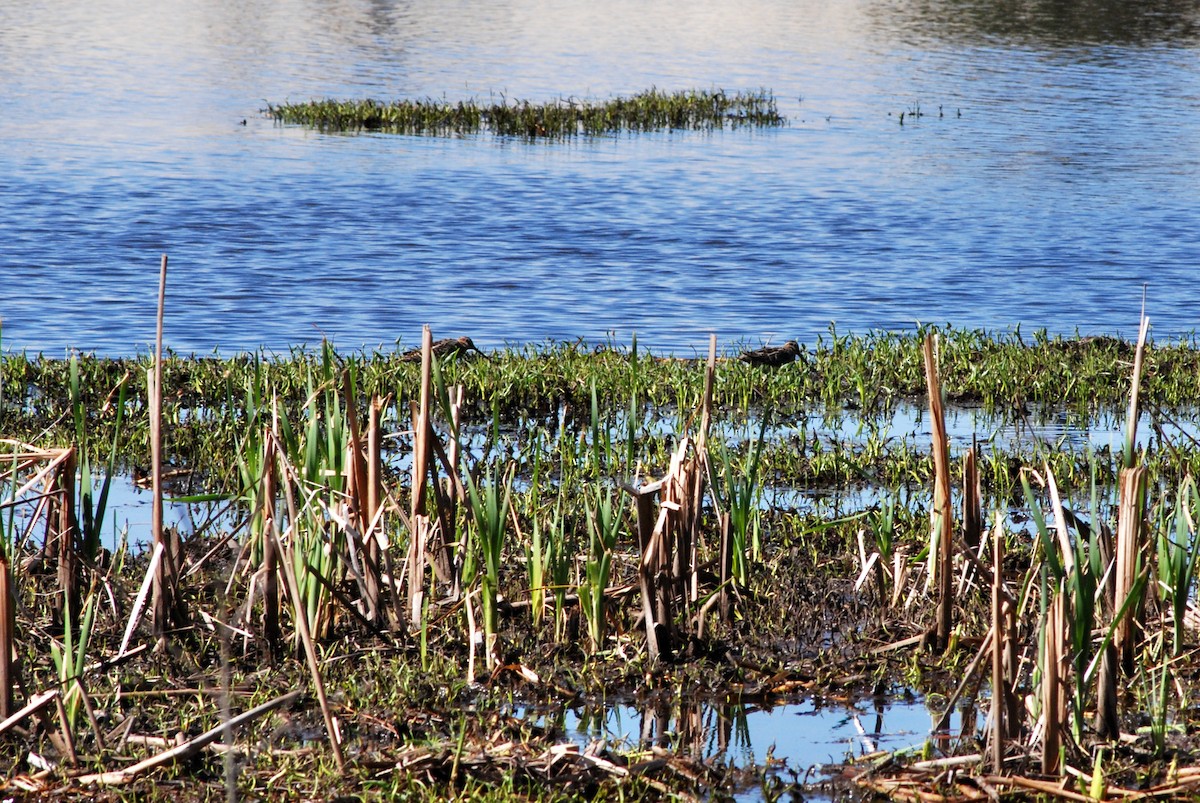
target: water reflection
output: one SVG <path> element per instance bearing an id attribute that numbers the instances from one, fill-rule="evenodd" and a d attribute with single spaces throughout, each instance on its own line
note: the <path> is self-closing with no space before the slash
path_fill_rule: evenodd
<path id="1" fill-rule="evenodd" d="M 935 732 L 946 699 L 931 700 L 878 696 L 857 701 L 836 701 L 813 697 L 773 705 L 746 701 L 720 702 L 664 697 L 638 702 L 597 702 L 555 712 L 533 711 L 524 712 L 536 724 L 555 727 L 582 747 L 596 741 L 607 741 L 629 749 L 657 747 L 703 761 L 715 760 L 737 767 L 771 765 L 804 773 L 823 765 L 835 765 L 857 756 L 921 745 L 929 738 L 948 750 L 954 741 L 971 738 L 980 722 L 973 699 L 952 712 L 945 729 Z"/>
<path id="2" fill-rule="evenodd" d="M 1146 2 L 1130 2 L 1124 0 L 1010 0 L 1001 3 L 989 0 L 893 0 L 873 6 L 869 12 L 874 25 L 888 36 L 900 30 L 909 41 L 926 45 L 939 40 L 971 45 L 998 44 L 1056 48 L 1093 45 L 1172 46 L 1190 47 L 1200 41 L 1200 5 L 1194 0 L 1150 0 Z"/>
<path id="3" fill-rule="evenodd" d="M 550 339 L 629 342 L 634 331 L 649 348 L 692 354 L 714 330 L 724 342 L 811 341 L 835 319 L 842 330 L 909 329 L 920 320 L 975 328 L 1127 333 L 1137 322 L 1143 282 L 1150 282 L 1150 312 L 1160 336 L 1195 328 L 1195 299 L 1159 289 L 1191 286 L 1200 211 L 1195 3 L 1116 3 L 762 0 L 591 4 L 582 0 L 437 3 L 426 0 L 279 0 L 74 3 L 57 0 L 14 0 L 0 7 L 0 270 L 9 282 L 3 313 L 3 346 L 61 354 L 67 347 L 129 355 L 152 341 L 158 253 L 170 252 L 167 343 L 183 353 L 287 348 L 331 337 L 343 348 L 415 342 L 427 321 L 439 336 L 468 334 L 485 348 Z M 273 124 L 257 115 L 264 103 L 320 97 L 602 97 L 649 88 L 773 88 L 792 125 L 779 131 L 657 135 L 532 145 L 486 137 L 454 139 L 331 135 Z"/>

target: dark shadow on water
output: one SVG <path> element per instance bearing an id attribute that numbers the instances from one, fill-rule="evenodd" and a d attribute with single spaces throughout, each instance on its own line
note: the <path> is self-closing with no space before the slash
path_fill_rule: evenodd
<path id="1" fill-rule="evenodd" d="M 933 39 L 968 45 L 1009 44 L 1056 48 L 1102 45 L 1190 47 L 1200 42 L 1200 4 L 1191 0 L 1149 0 L 1143 3 L 1124 0 L 1011 0 L 1004 2 L 989 0 L 894 0 L 871 7 L 868 13 L 876 27 L 888 34 L 900 32 L 904 38 L 927 44 Z"/>

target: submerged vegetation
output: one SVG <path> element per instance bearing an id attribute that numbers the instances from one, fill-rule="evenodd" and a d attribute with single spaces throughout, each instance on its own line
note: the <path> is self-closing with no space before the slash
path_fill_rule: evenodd
<path id="1" fill-rule="evenodd" d="M 694 90 L 671 92 L 652 89 L 627 97 L 616 97 L 601 101 L 568 98 L 542 103 L 500 97 L 498 102 L 483 103 L 473 100 L 454 102 L 431 99 L 403 99 L 394 101 L 325 99 L 299 103 L 267 104 L 266 113 L 279 122 L 315 127 L 325 131 L 371 131 L 441 136 L 489 133 L 509 137 L 564 139 L 581 135 L 596 136 L 621 133 L 675 130 L 708 130 L 740 126 L 769 127 L 782 125 L 787 121 L 779 114 L 774 96 L 768 90 L 728 93 L 722 90 Z"/>
<path id="2" fill-rule="evenodd" d="M 999 792 L 1115 798 L 1142 789 L 1161 796 L 1198 788 L 1196 588 L 1200 515 L 1200 349 L 1195 345 L 927 330 L 853 337 L 832 332 L 781 366 L 759 366 L 715 353 L 687 360 L 607 345 L 555 344 L 484 354 L 435 350 L 428 332 L 420 352 L 314 353 L 162 359 L 162 397 L 149 394 L 154 360 L 0 356 L 0 476 L 7 489 L 0 507 L 0 755 L 8 794 L 90 795 L 99 789 L 202 798 L 221 792 L 258 796 L 282 785 L 304 796 L 495 797 L 724 796 L 758 786 L 766 798 L 805 787 L 804 767 L 745 767 L 696 755 L 681 731 L 676 742 L 576 745 L 564 737 L 562 712 L 609 700 L 772 704 L 804 695 L 943 695 L 963 725 L 952 735 L 941 723 L 915 751 L 872 755 L 842 767 L 833 794 L 854 784 L 909 800 L 930 792 L 971 800 Z M 117 521 L 107 508 L 112 483 L 144 475 L 174 498 L 216 510 L 194 529 L 151 538 L 145 524 Z M 163 467 L 147 469 L 160 402 Z M 522 714 L 553 711 L 549 723 Z"/>

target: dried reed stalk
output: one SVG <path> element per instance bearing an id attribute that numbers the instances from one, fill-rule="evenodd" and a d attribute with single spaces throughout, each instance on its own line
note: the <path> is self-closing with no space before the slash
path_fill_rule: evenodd
<path id="1" fill-rule="evenodd" d="M 11 716 L 14 698 L 13 692 L 16 680 L 13 658 L 15 653 L 15 603 L 11 566 L 7 556 L 0 549 L 0 720 Z"/>
<path id="2" fill-rule="evenodd" d="M 705 369 L 704 390 L 701 412 L 701 424 L 697 437 L 696 447 L 697 469 L 700 474 L 691 490 L 691 514 L 687 530 L 689 543 L 676 552 L 683 557 L 685 552 L 689 561 L 687 603 L 689 607 L 697 602 L 699 595 L 699 567 L 698 554 L 701 541 L 700 519 L 706 487 L 706 479 L 709 475 L 710 457 L 707 446 L 712 414 L 713 393 L 716 365 L 716 334 L 710 334 L 709 351 Z"/>
<path id="3" fill-rule="evenodd" d="M 1115 740 L 1120 736 L 1118 693 L 1118 678 L 1120 671 L 1118 652 L 1114 643 L 1109 640 L 1101 657 L 1101 661 L 1097 676 L 1097 706 L 1094 727 L 1100 739 Z"/>
<path id="4" fill-rule="evenodd" d="M 172 626 L 186 624 L 186 613 L 177 600 L 178 554 L 172 539 L 168 539 L 163 530 L 162 422 L 163 391 L 162 387 L 163 363 L 163 337 L 166 281 L 168 258 L 164 253 L 161 258 L 154 361 L 149 390 L 149 403 L 152 493 L 152 542 L 164 546 L 163 558 L 160 562 L 154 579 L 152 608 L 153 614 L 153 632 L 160 645 L 165 644 L 166 635 Z"/>
<path id="5" fill-rule="evenodd" d="M 930 409 L 934 466 L 934 490 L 932 519 L 937 531 L 937 558 L 933 565 L 935 577 L 931 578 L 939 588 L 935 648 L 939 653 L 948 647 L 953 622 L 952 547 L 953 540 L 948 443 L 942 400 L 935 336 L 931 334 L 924 339 L 924 358 Z"/>
<path id="6" fill-rule="evenodd" d="M 270 447 L 269 431 L 264 438 L 265 448 L 261 486 L 262 510 L 263 554 L 262 559 L 263 629 L 269 663 L 273 663 L 283 656 L 283 637 L 280 622 L 280 600 L 278 578 L 280 555 L 276 547 L 277 541 L 272 535 L 277 527 L 275 507 L 276 483 L 276 450 Z"/>
<path id="7" fill-rule="evenodd" d="M 65 704 L 61 695 L 54 697 L 56 707 L 59 726 L 62 738 L 62 745 L 65 749 L 65 761 L 70 766 L 78 765 L 78 757 L 76 749 L 74 734 L 72 730 Z"/>
<path id="8" fill-rule="evenodd" d="M 73 632 L 78 629 L 78 619 L 80 607 L 79 592 L 76 516 L 75 503 L 76 449 L 71 448 L 65 451 L 64 458 L 51 477 L 48 492 L 56 504 L 55 515 L 47 519 L 47 533 L 53 530 L 56 553 L 57 577 L 61 593 L 58 601 L 60 621 Z"/>
<path id="9" fill-rule="evenodd" d="M 60 695 L 60 691 L 56 688 L 36 695 L 24 706 L 19 710 L 5 718 L 0 724 L 0 735 L 2 735 L 28 717 L 33 715 L 42 713 L 45 708 L 56 700 Z"/>
<path id="10" fill-rule="evenodd" d="M 652 663 L 670 652 L 670 642 L 667 630 L 670 619 L 662 615 L 658 580 L 664 568 L 661 529 L 655 526 L 658 516 L 655 511 L 654 500 L 663 485 L 661 481 L 635 488 L 627 485 L 622 487 L 634 497 L 637 514 L 637 531 L 641 556 L 638 566 L 638 578 L 642 601 L 642 613 L 647 639 L 647 648 Z"/>
<path id="11" fill-rule="evenodd" d="M 732 567 L 732 538 L 731 515 L 726 511 L 721 511 L 720 516 L 720 543 L 719 590 L 718 594 L 720 615 L 723 621 L 729 622 L 732 617 L 729 589 L 732 579 L 731 573 Z"/>
<path id="12" fill-rule="evenodd" d="M 1115 575 L 1115 610 L 1119 611 L 1132 590 L 1137 578 L 1139 557 L 1144 549 L 1143 540 L 1146 497 L 1146 466 L 1137 466 L 1121 470 L 1119 479 L 1120 485 L 1119 496 Z M 1131 677 L 1135 671 L 1135 650 L 1139 636 L 1142 608 L 1140 604 L 1131 607 L 1116 625 L 1113 642 L 1116 647 L 1123 671 Z"/>
<path id="13" fill-rule="evenodd" d="M 349 371 L 343 372 L 343 388 L 348 434 L 347 452 L 345 462 L 346 484 L 347 491 L 344 517 L 352 568 L 359 584 L 362 601 L 365 606 L 367 620 L 374 624 L 379 621 L 381 609 L 379 603 L 381 583 L 377 548 L 373 555 L 369 545 L 371 541 L 369 532 L 374 514 L 371 501 L 370 478 L 372 474 L 379 475 L 369 468 L 368 447 L 364 444 L 358 421 L 356 400 Z M 379 498 L 376 490 L 374 497 Z"/>
<path id="14" fill-rule="evenodd" d="M 1009 638 L 1004 608 L 1005 604 L 1003 584 L 1004 535 L 1002 514 L 997 510 L 993 534 L 992 621 L 992 711 L 991 756 L 994 769 L 997 774 L 1002 773 L 1006 739 L 1008 734 L 1007 723 L 1009 686 L 1004 670 L 1005 647 Z"/>
<path id="15" fill-rule="evenodd" d="M 382 588 L 383 569 L 379 535 L 379 515 L 382 497 L 382 457 L 380 420 L 384 402 L 382 398 L 376 396 L 372 399 L 369 410 L 366 457 L 366 508 L 364 512 L 362 533 L 365 544 L 364 564 L 369 567 L 365 578 L 369 595 L 376 606 L 377 616 L 382 616 L 384 609 L 378 604 Z"/>
<path id="16" fill-rule="evenodd" d="M 661 560 L 663 573 L 660 577 L 660 595 L 663 599 L 663 615 L 670 619 L 673 600 L 678 600 L 678 605 L 685 614 L 685 622 L 690 616 L 692 607 L 689 590 L 699 563 L 697 548 L 700 538 L 701 517 L 695 500 L 702 499 L 706 472 L 704 457 L 691 439 L 685 437 L 674 454 L 660 494 L 660 514 L 656 526 L 656 534 L 660 539 L 664 553 Z"/>
<path id="17" fill-rule="evenodd" d="M 1065 679 L 1062 674 L 1066 653 L 1065 612 L 1066 590 L 1064 580 L 1053 593 L 1053 598 L 1048 607 L 1045 634 L 1045 657 L 1041 685 L 1043 728 L 1042 751 L 1042 773 L 1048 775 L 1056 774 L 1059 770 L 1060 756 L 1067 727 L 1066 716 L 1066 697 L 1064 693 Z"/>
<path id="18" fill-rule="evenodd" d="M 408 553 L 408 589 L 410 621 L 413 627 L 420 627 L 423 607 L 426 545 L 429 529 L 429 521 L 426 515 L 425 496 L 426 478 L 428 473 L 429 453 L 428 439 L 429 431 L 429 411 L 432 377 L 432 337 L 430 328 L 427 324 L 423 329 L 420 398 L 414 425 L 414 449 L 412 471 L 412 491 L 410 525 L 410 543 Z"/>
<path id="19" fill-rule="evenodd" d="M 963 456 L 963 490 L 962 497 L 963 537 L 967 546 L 974 552 L 980 547 L 983 531 L 983 517 L 981 503 L 981 486 L 977 460 L 977 446 L 975 436 L 973 436 L 971 449 Z"/>

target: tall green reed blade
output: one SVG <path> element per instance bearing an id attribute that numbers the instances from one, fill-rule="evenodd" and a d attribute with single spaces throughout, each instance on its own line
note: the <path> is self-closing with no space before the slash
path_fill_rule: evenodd
<path id="1" fill-rule="evenodd" d="M 731 576 L 738 587 L 745 588 L 749 583 L 749 567 L 752 554 L 759 515 L 757 504 L 760 487 L 759 470 L 765 436 L 769 423 L 769 414 L 763 413 L 758 435 L 746 462 L 738 469 L 737 462 L 730 454 L 724 443 L 718 441 L 718 453 L 723 473 L 723 484 L 714 482 L 712 487 L 720 489 L 718 494 L 730 517 L 731 557 Z"/>
<path id="2" fill-rule="evenodd" d="M 87 413 L 81 400 L 77 357 L 72 354 L 70 379 L 71 401 L 75 426 L 78 458 L 79 490 L 77 508 L 79 519 L 80 538 L 83 554 L 89 561 L 94 561 L 100 549 L 102 531 L 112 479 L 115 474 L 121 439 L 127 385 L 131 374 L 127 374 L 118 382 L 115 420 L 112 441 L 98 495 L 95 489 L 92 473 L 91 456 L 86 424 Z"/>
<path id="3" fill-rule="evenodd" d="M 532 623 L 536 629 L 541 623 L 545 612 L 546 594 L 552 548 L 547 539 L 540 514 L 540 495 L 542 476 L 541 465 L 542 461 L 541 434 L 540 429 L 534 436 L 531 452 L 532 468 L 529 495 L 529 507 L 532 524 L 529 544 L 525 547 L 525 554 L 530 596 Z M 555 533 L 551 532 L 549 538 L 553 538 Z"/>
<path id="4" fill-rule="evenodd" d="M 486 654 L 489 669 L 494 668 L 496 659 L 496 645 L 499 627 L 499 590 L 500 572 L 515 466 L 511 466 L 498 481 L 489 472 L 480 488 L 468 472 L 464 472 L 467 477 L 467 491 L 475 527 L 473 533 L 477 549 L 482 558 L 481 593 L 481 603 L 483 612 Z"/>
<path id="5" fill-rule="evenodd" d="M 310 371 L 308 377 L 307 420 L 303 436 L 297 439 L 288 458 L 299 470 L 301 505 L 292 524 L 293 547 L 293 570 L 313 638 L 323 638 L 331 624 L 331 596 L 328 589 L 337 587 L 344 569 L 345 534 L 343 529 L 330 524 L 322 507 L 335 508 L 345 496 L 345 463 L 349 440 L 348 426 L 343 412 L 336 374 L 336 356 L 326 342 L 319 376 Z"/>
<path id="6" fill-rule="evenodd" d="M 579 587 L 580 605 L 587 623 L 590 647 L 594 653 L 602 649 L 606 636 L 607 614 L 605 593 L 608 587 L 613 557 L 621 524 L 619 513 L 611 490 L 598 490 L 594 499 L 588 499 L 587 512 L 590 540 L 589 555 L 584 568 L 584 578 Z"/>
<path id="7" fill-rule="evenodd" d="M 554 620 L 555 638 L 560 640 L 564 637 L 567 618 L 566 611 L 566 599 L 571 577 L 571 568 L 574 562 L 575 551 L 567 536 L 564 520 L 564 503 L 561 494 L 550 525 L 547 553 L 547 562 L 549 577 L 551 581 L 554 599 Z"/>
<path id="8" fill-rule="evenodd" d="M 84 692 L 82 681 L 95 620 L 96 598 L 95 593 L 89 593 L 84 606 L 84 614 L 77 634 L 70 625 L 64 628 L 62 646 L 55 640 L 51 641 L 51 657 L 56 669 L 60 684 L 65 687 L 62 693 L 67 712 L 68 727 L 73 730 L 76 726 Z M 71 616 L 65 616 L 65 620 L 70 621 Z"/>

